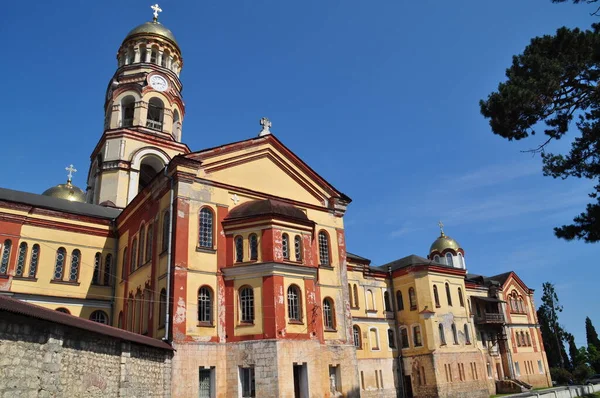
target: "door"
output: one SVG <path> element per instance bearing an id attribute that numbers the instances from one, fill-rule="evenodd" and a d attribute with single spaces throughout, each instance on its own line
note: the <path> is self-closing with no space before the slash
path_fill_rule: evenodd
<path id="1" fill-rule="evenodd" d="M 212 398 L 211 393 L 211 369 L 200 369 L 199 374 L 199 398 Z"/>
<path id="2" fill-rule="evenodd" d="M 308 387 L 307 364 L 305 363 L 300 365 L 295 363 L 293 367 L 294 387 L 294 398 L 308 398 Z"/>
<path id="3" fill-rule="evenodd" d="M 406 393 L 406 397 L 409 398 L 413 398 L 412 384 L 411 377 L 411 376 L 404 376 L 404 382 Z"/>

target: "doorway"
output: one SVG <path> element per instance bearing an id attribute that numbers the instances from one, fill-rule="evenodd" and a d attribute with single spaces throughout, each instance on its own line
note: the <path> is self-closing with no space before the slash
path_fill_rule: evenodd
<path id="1" fill-rule="evenodd" d="M 307 363 L 303 363 L 301 364 L 294 364 L 293 367 L 294 389 L 294 398 L 309 398 L 308 385 Z"/>
<path id="2" fill-rule="evenodd" d="M 409 398 L 413 398 L 412 382 L 411 377 L 410 375 L 405 375 L 404 378 L 404 382 L 406 393 L 406 397 Z"/>

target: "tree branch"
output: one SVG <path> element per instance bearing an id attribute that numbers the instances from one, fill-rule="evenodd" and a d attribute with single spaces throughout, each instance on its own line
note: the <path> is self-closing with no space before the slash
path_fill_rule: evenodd
<path id="1" fill-rule="evenodd" d="M 526 153 L 530 153 L 534 154 L 542 152 L 544 152 L 544 149 L 546 145 L 550 143 L 550 141 L 554 139 L 554 137 L 550 137 L 550 138 L 536 148 L 527 150 L 523 150 L 519 152 Z"/>

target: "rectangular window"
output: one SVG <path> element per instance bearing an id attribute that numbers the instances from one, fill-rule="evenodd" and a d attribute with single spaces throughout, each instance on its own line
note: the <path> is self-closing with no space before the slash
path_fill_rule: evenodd
<path id="1" fill-rule="evenodd" d="M 422 340 L 420 326 L 414 326 L 413 329 L 413 342 L 415 347 L 419 347 L 422 346 Z"/>
<path id="2" fill-rule="evenodd" d="M 493 378 L 492 369 L 491 364 L 489 363 L 487 363 L 487 368 L 488 378 Z"/>
<path id="3" fill-rule="evenodd" d="M 514 362 L 515 370 L 515 372 L 517 376 L 521 376 L 520 367 L 518 362 Z"/>
<path id="4" fill-rule="evenodd" d="M 215 394 L 214 388 L 215 384 L 214 380 L 215 370 L 214 366 L 209 368 L 199 368 L 199 398 L 214 398 Z"/>
<path id="5" fill-rule="evenodd" d="M 253 367 L 248 368 L 240 367 L 240 382 L 242 394 L 241 397 L 244 398 L 252 398 L 256 397 L 255 390 L 255 373 Z"/>
<path id="6" fill-rule="evenodd" d="M 408 329 L 406 328 L 401 328 L 400 333 L 401 331 L 401 348 L 409 348 L 409 344 Z"/>
<path id="7" fill-rule="evenodd" d="M 541 360 L 539 360 L 537 361 L 538 365 L 538 369 L 540 374 L 543 374 L 544 372 L 544 370 L 543 365 Z"/>
<path id="8" fill-rule="evenodd" d="M 341 394 L 341 381 L 340 366 L 334 366 L 330 365 L 329 368 L 329 383 L 331 392 L 340 392 Z"/>

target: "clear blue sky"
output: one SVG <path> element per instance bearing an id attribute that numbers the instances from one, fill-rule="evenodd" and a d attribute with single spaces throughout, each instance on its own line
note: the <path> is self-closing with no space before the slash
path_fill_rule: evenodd
<path id="1" fill-rule="evenodd" d="M 597 19 L 588 15 L 592 6 L 556 5 L 547 0 L 373 1 L 339 0 L 210 0 L 202 1 L 164 0 L 160 20 L 173 31 L 183 51 L 184 65 L 182 76 L 187 112 L 183 126 L 183 139 L 193 151 L 251 137 L 260 130 L 258 121 L 263 115 L 272 119 L 274 134 L 330 182 L 353 199 L 346 216 L 348 249 L 371 260 L 377 265 L 411 254 L 424 256 L 439 232 L 437 220 L 444 220 L 447 234 L 458 240 L 465 249 L 468 272 L 491 275 L 514 269 L 535 292 L 538 306 L 544 280 L 555 283 L 565 311 L 559 318 L 581 345 L 585 343 L 584 318 L 589 315 L 600 330 L 598 303 L 598 257 L 600 246 L 557 240 L 551 228 L 568 222 L 584 208 L 591 183 L 577 180 L 561 181 L 541 176 L 541 160 L 518 152 L 536 145 L 538 141 L 511 143 L 493 135 L 477 104 L 497 87 L 514 54 L 520 53 L 534 35 L 551 34 L 561 25 L 587 27 Z M 115 53 L 129 29 L 152 18 L 148 0 L 63 1 L 51 3 L 10 1 L 3 5 L 0 27 L 4 48 L 0 69 L 2 78 L 0 163 L 2 187 L 39 193 L 66 179 L 64 167 L 73 162 L 79 170 L 74 182 L 84 188 L 89 157 L 102 132 L 104 94 L 116 66 Z M 556 143 L 552 150 L 568 149 L 567 141 Z"/>

